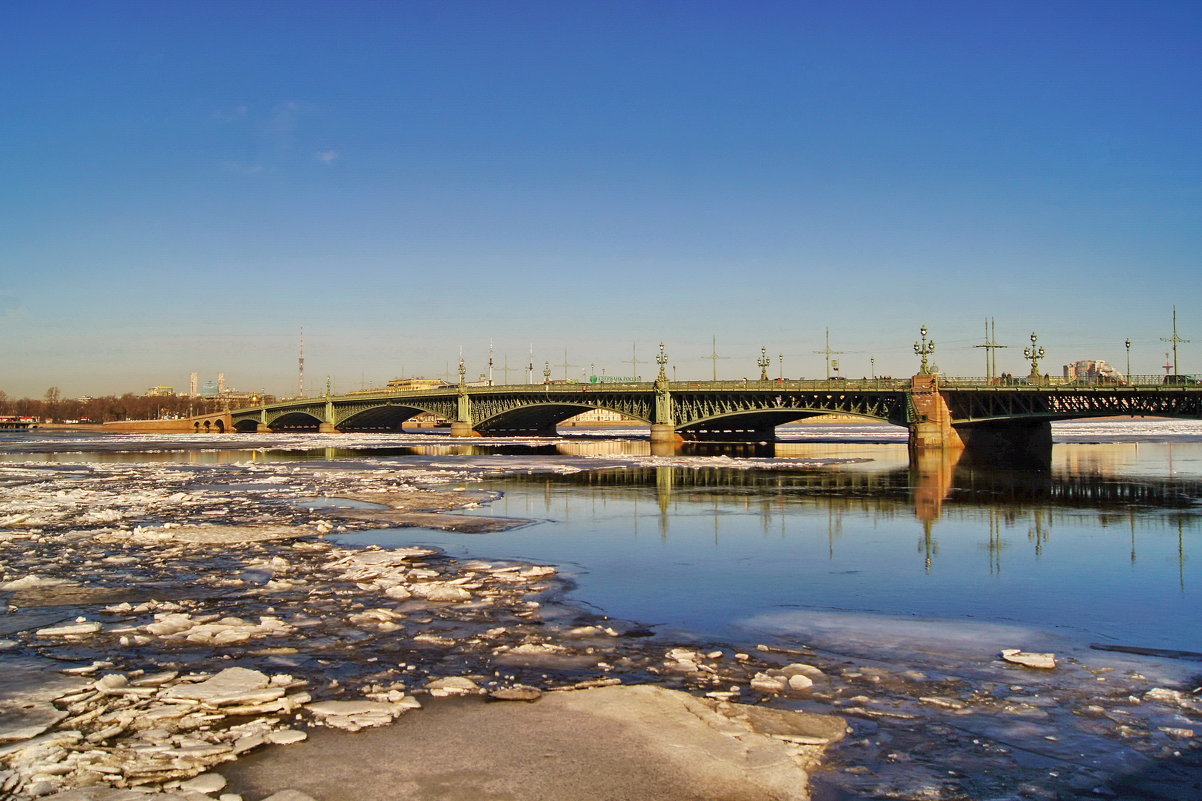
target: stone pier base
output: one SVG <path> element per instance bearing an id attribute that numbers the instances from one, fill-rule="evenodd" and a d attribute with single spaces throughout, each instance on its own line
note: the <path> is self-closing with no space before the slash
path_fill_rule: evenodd
<path id="1" fill-rule="evenodd" d="M 479 432 L 475 431 L 471 424 L 467 422 L 455 421 L 450 424 L 450 436 L 455 437 L 477 437 L 481 436 Z"/>
<path id="2" fill-rule="evenodd" d="M 939 391 L 936 377 L 919 375 L 911 379 L 912 399 L 916 409 L 923 419 L 919 422 L 911 424 L 909 428 L 909 447 L 911 452 L 928 449 L 961 449 L 966 446 L 958 431 L 951 424 L 951 415 L 946 403 Z"/>
<path id="3" fill-rule="evenodd" d="M 682 441 L 683 439 L 672 424 L 667 424 L 657 423 L 650 426 L 650 438 L 652 443 L 677 443 Z"/>

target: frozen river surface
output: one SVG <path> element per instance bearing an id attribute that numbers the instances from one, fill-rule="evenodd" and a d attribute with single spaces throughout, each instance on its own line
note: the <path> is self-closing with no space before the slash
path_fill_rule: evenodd
<path id="1" fill-rule="evenodd" d="M 463 442 L 431 435 L 212 435 L 196 438 L 27 432 L 0 435 L 0 480 L 48 469 L 67 476 L 97 464 L 124 467 L 131 476 L 193 470 L 195 485 L 239 494 L 268 488 L 315 507 L 330 503 L 287 477 L 294 468 L 398 472 L 413 482 L 493 491 L 494 502 L 456 514 L 506 517 L 530 522 L 505 531 L 469 534 L 426 528 L 379 529 L 333 535 L 339 545 L 437 546 L 453 556 L 526 560 L 556 564 L 577 583 L 573 598 L 608 615 L 638 621 L 674 638 L 788 649 L 812 649 L 828 658 L 864 660 L 932 681 L 936 676 L 1011 698 L 1013 724 L 955 722 L 962 734 L 996 738 L 1023 753 L 1023 769 L 1055 778 L 1059 763 L 1138 765 L 1147 756 L 1170 758 L 1187 731 L 1202 733 L 1191 708 L 1143 725 L 1140 746 L 1109 745 L 1075 726 L 1106 675 L 1186 688 L 1202 667 L 1202 572 L 1197 567 L 1202 476 L 1202 423 L 1157 420 L 1056 423 L 1053 461 L 1042 470 L 967 465 L 943 458 L 911 466 L 901 430 L 879 425 L 807 425 L 780 428 L 781 442 L 757 446 L 692 446 L 672 456 L 652 456 L 647 441 L 600 431 L 569 439 Z M 888 728 L 888 716 L 866 713 L 856 732 L 869 739 L 842 757 L 872 766 L 906 797 L 930 797 L 931 767 L 897 767 L 897 747 L 918 742 Z M 999 667 L 994 660 L 1002 647 L 1052 652 L 1080 667 L 1050 679 Z M 84 523 L 121 525 L 147 506 L 147 498 L 114 485 L 105 502 L 71 509 Z M 26 526 L 59 513 L 49 498 L 42 507 L 0 509 L 0 527 L 24 513 Z M 226 465 L 256 475 L 247 485 L 223 484 Z M 835 784 L 864 793 L 851 772 Z M 920 713 L 899 701 L 896 721 Z M 1063 706 L 1062 715 L 1047 711 L 1048 698 Z"/>

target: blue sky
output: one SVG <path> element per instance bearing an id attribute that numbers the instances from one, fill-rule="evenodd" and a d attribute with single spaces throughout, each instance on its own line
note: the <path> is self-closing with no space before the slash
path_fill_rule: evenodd
<path id="1" fill-rule="evenodd" d="M 753 376 L 761 345 L 783 356 L 786 376 L 820 376 L 825 328 L 847 375 L 913 373 L 918 327 L 926 324 L 937 342 L 936 363 L 950 374 L 982 375 L 983 320 L 996 318 L 1000 369 L 1026 373 L 1020 349 L 1037 330 L 1053 374 L 1067 361 L 1104 357 L 1124 369 L 1123 339 L 1131 337 L 1134 372 L 1158 372 L 1177 303 L 1183 372 L 1202 372 L 1202 102 L 1202 4 L 1194 2 L 523 2 L 9 2 L 0 9 L 0 335 L 7 344 L 0 390 L 37 397 L 53 384 L 69 395 L 133 391 L 164 383 L 184 391 L 191 370 L 245 390 L 295 391 L 298 330 L 306 331 L 306 385 L 355 389 L 403 374 L 441 375 L 462 349 L 472 375 L 482 370 L 491 338 L 498 364 L 523 365 L 531 343 L 540 374 L 544 360 L 628 375 L 633 342 L 644 365 L 663 340 L 680 378 L 709 376 L 711 336 L 717 336 L 723 377 Z"/>

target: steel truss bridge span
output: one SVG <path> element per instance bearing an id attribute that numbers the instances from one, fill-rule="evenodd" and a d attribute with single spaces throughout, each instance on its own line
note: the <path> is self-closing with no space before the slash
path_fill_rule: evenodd
<path id="1" fill-rule="evenodd" d="M 561 384 L 450 388 L 299 399 L 231 411 L 232 424 L 237 431 L 311 430 L 352 432 L 399 431 L 403 422 L 426 412 L 468 431 L 462 435 L 497 436 L 555 435 L 555 425 L 587 410 L 608 410 L 648 424 L 664 423 L 656 414 L 663 397 L 652 383 L 631 384 Z M 852 415 L 907 425 L 905 382 L 694 382 L 673 384 L 667 396 L 673 429 L 688 440 L 725 436 L 738 439 L 741 433 L 769 434 L 776 425 L 811 416 L 829 414 Z"/>
<path id="2" fill-rule="evenodd" d="M 649 424 L 653 441 L 705 440 L 762 441 L 772 439 L 777 425 L 817 415 L 848 415 L 907 427 L 911 448 L 1030 449 L 1050 448 L 1050 421 L 1080 418 L 1130 416 L 1154 416 L 1202 419 L 1202 385 L 1002 385 L 992 382 L 919 375 L 903 380 L 815 381 L 667 382 L 616 384 L 550 383 L 537 385 L 453 386 L 430 390 L 383 392 L 296 399 L 227 412 L 227 426 L 241 432 L 299 430 L 331 432 L 398 432 L 404 422 L 425 412 L 450 423 L 452 436 L 554 436 L 557 424 L 584 411 L 603 409 Z"/>

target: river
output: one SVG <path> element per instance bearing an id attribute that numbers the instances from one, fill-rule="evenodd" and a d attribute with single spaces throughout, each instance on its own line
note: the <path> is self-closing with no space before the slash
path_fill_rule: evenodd
<path id="1" fill-rule="evenodd" d="M 981 465 L 938 453 L 911 465 L 901 429 L 871 424 L 797 425 L 778 428 L 781 442 L 753 445 L 686 445 L 672 455 L 652 455 L 649 443 L 624 430 L 567 431 L 563 439 L 459 442 L 430 435 L 212 435 L 206 439 L 46 432 L 0 433 L 0 466 L 105 463 L 152 466 L 299 462 L 417 470 L 430 479 L 497 493 L 492 504 L 460 512 L 525 520 L 507 531 L 475 535 L 428 529 L 386 529 L 335 535 L 343 545 L 433 545 L 455 556 L 530 560 L 558 565 L 575 582 L 574 601 L 685 640 L 810 649 L 845 659 L 877 660 L 928 672 L 956 662 L 987 662 L 1003 647 L 1052 652 L 1096 670 L 1121 669 L 1184 686 L 1202 666 L 1202 574 L 1197 567 L 1202 489 L 1202 421 L 1125 420 L 1054 423 L 1055 448 L 1049 466 Z M 835 780 L 836 792 L 866 792 L 866 784 Z M 873 751 L 872 763 L 886 771 L 888 744 Z M 897 768 L 893 786 L 906 787 L 906 769 Z M 1072 740 L 1061 731 L 1040 738 Z M 1125 648 L 1161 656 L 1132 656 Z"/>

